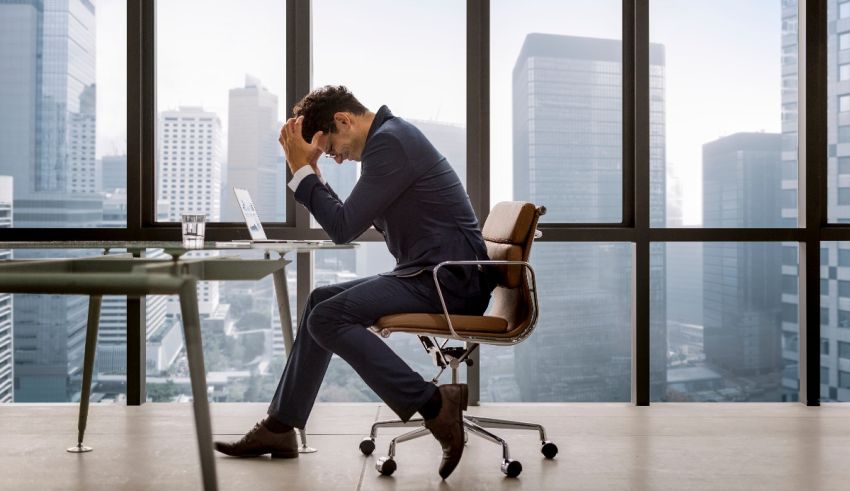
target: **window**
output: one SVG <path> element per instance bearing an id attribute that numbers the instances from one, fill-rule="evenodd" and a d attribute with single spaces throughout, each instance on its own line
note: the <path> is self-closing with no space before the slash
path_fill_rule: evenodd
<path id="1" fill-rule="evenodd" d="M 838 8 L 839 6 L 839 18 L 842 19 L 850 17 L 850 2 L 842 2 L 844 3 L 839 3 Z"/>
<path id="2" fill-rule="evenodd" d="M 797 17 L 783 17 L 780 1 L 768 5 L 735 4 L 731 10 L 708 3 L 687 15 L 682 14 L 680 3 L 674 0 L 655 0 L 650 3 L 650 42 L 662 52 L 665 62 L 659 69 L 663 75 L 649 81 L 671 98 L 650 105 L 650 120 L 667 120 L 661 140 L 651 142 L 650 155 L 660 157 L 659 179 L 664 180 L 662 210 L 651 209 L 653 225 L 704 227 L 793 227 L 796 223 L 796 190 L 782 185 L 781 180 L 796 180 L 796 103 L 797 69 L 796 45 Z M 778 99 L 765 97 L 764 87 L 775 87 Z M 696 45 L 713 45 L 715 49 L 693 52 Z M 749 40 L 755 33 L 761 41 L 756 49 Z M 697 127 L 690 122 L 694 114 L 699 114 L 701 122 Z M 716 33 L 723 31 L 724 43 L 716 44 Z M 790 175 L 783 176 L 782 164 L 787 162 Z M 746 45 L 754 48 L 746 51 L 736 47 Z M 708 103 L 705 95 L 710 93 L 712 102 Z M 651 180 L 656 169 L 650 168 Z"/>
<path id="3" fill-rule="evenodd" d="M 850 205 L 850 188 L 838 188 L 838 205 Z"/>
<path id="4" fill-rule="evenodd" d="M 838 160 L 839 167 L 838 165 L 839 174 L 845 175 L 850 174 L 850 157 L 840 157 Z"/>
<path id="5" fill-rule="evenodd" d="M 95 7 L 88 1 L 73 0 L 68 2 L 4 2 L 0 16 L 0 30 L 3 34 L 3 46 L 0 61 L 3 75 L 0 84 L 0 195 L 0 202 L 12 203 L 14 228 L 101 228 L 126 227 L 126 215 L 117 212 L 126 206 L 127 173 L 126 137 L 126 1 L 103 0 Z"/>
<path id="6" fill-rule="evenodd" d="M 850 95 L 840 95 L 839 98 L 839 111 L 841 112 L 845 112 L 850 111 Z"/>
<path id="7" fill-rule="evenodd" d="M 799 355 L 797 317 L 798 294 L 787 292 L 788 280 L 783 278 L 781 263 L 783 245 L 779 243 L 736 243 L 713 242 L 700 244 L 700 249 L 689 243 L 666 243 L 666 305 L 653 297 L 649 312 L 666 312 L 666 322 L 660 324 L 661 332 L 654 331 L 651 340 L 653 352 L 666 351 L 666 374 L 662 377 L 664 391 L 654 396 L 652 400 L 685 402 L 771 400 L 780 401 L 789 400 L 797 390 L 798 378 L 796 367 Z M 765 374 L 782 381 L 781 386 L 765 382 Z M 659 264 L 651 262 L 652 281 L 661 276 L 655 272 Z"/>
<path id="8" fill-rule="evenodd" d="M 845 50 L 850 49 L 850 33 L 846 32 L 842 33 L 840 33 L 838 38 L 839 40 L 839 50 Z"/>
<path id="9" fill-rule="evenodd" d="M 628 244 L 542 242 L 534 246 L 531 262 L 537 273 L 537 282 L 540 292 L 540 318 L 534 335 L 514 348 L 481 345 L 481 400 L 490 402 L 595 401 L 629 401 L 631 369 L 630 333 L 631 317 L 631 248 Z M 654 391 L 663 392 L 663 372 L 659 371 L 653 383 Z M 653 346 L 651 356 L 665 358 L 663 346 Z M 658 333 L 663 332 L 662 319 L 655 319 L 653 325 Z"/>
<path id="10" fill-rule="evenodd" d="M 850 360 L 850 342 L 838 341 L 838 358 L 848 360 Z"/>
<path id="11" fill-rule="evenodd" d="M 169 140 L 188 152 L 169 154 L 171 165 L 167 170 L 162 167 L 164 142 L 157 137 L 156 181 L 157 215 L 164 215 L 164 221 L 178 221 L 183 210 L 206 213 L 208 222 L 243 222 L 231 189 L 235 185 L 250 192 L 261 219 L 265 222 L 285 222 L 285 167 L 282 151 L 277 141 L 281 123 L 288 113 L 285 101 L 285 5 L 280 2 L 247 1 L 210 3 L 199 0 L 157 1 L 156 16 L 156 68 L 157 136 L 163 135 L 166 126 L 170 129 Z M 165 181 L 175 174 L 190 185 L 178 191 L 166 188 Z M 208 155 L 209 159 L 196 160 L 195 155 Z"/>
<path id="12" fill-rule="evenodd" d="M 850 389 L 850 372 L 847 372 L 839 370 L 838 375 L 838 387 L 844 389 Z"/>
<path id="13" fill-rule="evenodd" d="M 820 354 L 824 355 L 828 355 L 829 353 L 829 339 L 827 338 L 821 338 L 820 341 Z"/>
<path id="14" fill-rule="evenodd" d="M 491 204 L 512 199 L 551 204 L 540 221 L 570 223 L 617 223 L 622 221 L 622 125 L 621 2 L 606 0 L 595 2 L 552 2 L 536 0 L 529 2 L 492 2 L 490 47 L 491 65 L 490 136 L 491 174 Z M 660 48 L 655 47 L 650 77 L 654 80 L 664 80 L 664 68 L 658 55 Z M 664 138 L 662 116 L 653 118 L 652 138 Z M 652 158 L 660 173 L 661 156 Z M 655 100 L 664 93 L 655 92 L 652 96 Z"/>
<path id="15" fill-rule="evenodd" d="M 850 64 L 843 64 L 839 65 L 839 81 L 843 81 L 850 80 Z"/>

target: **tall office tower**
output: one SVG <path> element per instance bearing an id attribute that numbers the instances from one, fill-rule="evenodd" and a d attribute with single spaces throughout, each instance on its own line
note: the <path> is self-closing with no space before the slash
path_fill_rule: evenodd
<path id="1" fill-rule="evenodd" d="M 13 378 L 14 374 L 13 341 L 12 327 L 13 323 L 13 307 L 11 294 L 0 293 L 0 403 L 13 402 L 14 388 Z M 0 176 L 0 228 L 11 228 L 13 224 L 12 216 L 13 198 L 13 178 L 8 176 Z M 10 250 L 0 250 L 0 261 L 13 258 Z"/>
<path id="2" fill-rule="evenodd" d="M 781 381 L 782 369 L 780 348 L 781 276 L 780 268 L 781 246 L 777 244 L 706 243 L 703 247 L 704 331 L 704 348 L 706 363 L 713 369 L 718 369 L 729 380 L 742 379 L 758 382 L 754 384 L 735 384 L 738 391 L 734 396 L 748 400 L 781 401 Z M 737 133 L 703 145 L 703 225 L 708 228 L 737 227 L 782 227 L 780 192 L 781 135 L 765 133 Z"/>
<path id="3" fill-rule="evenodd" d="M 513 165 L 514 198 L 547 206 L 546 222 L 620 222 L 622 218 L 622 43 L 618 40 L 542 34 L 528 34 L 513 70 Z M 630 343 L 622 339 L 628 335 L 631 316 L 631 253 L 627 244 L 540 244 L 535 247 L 531 260 L 537 270 L 542 314 L 535 336 L 517 347 L 515 359 L 517 382 L 523 401 L 609 401 L 630 399 Z M 650 183 L 653 226 L 664 226 L 664 53 L 662 45 L 650 45 L 651 85 L 654 89 L 651 110 L 653 148 L 650 160 Z M 663 245 L 655 245 L 651 251 L 652 296 L 651 325 L 653 339 L 664 339 L 666 311 L 664 306 L 665 262 Z M 652 398 L 661 397 L 665 386 L 665 342 L 653 343 L 651 385 Z"/>
<path id="4" fill-rule="evenodd" d="M 197 107 L 181 107 L 177 110 L 165 111 L 160 114 L 157 136 L 159 158 L 156 164 L 157 188 L 157 199 L 169 201 L 167 221 L 180 222 L 182 212 L 206 213 L 207 222 L 219 222 L 221 217 L 222 157 L 220 120 L 216 114 Z M 198 284 L 199 310 L 202 315 L 208 315 L 215 311 L 219 303 L 219 282 L 202 282 Z M 217 256 L 217 252 L 193 252 L 197 256 Z M 176 313 L 179 309 L 177 302 L 172 300 L 169 310 Z"/>
<path id="5" fill-rule="evenodd" d="M 847 122 L 850 106 L 850 17 L 850 4 L 840 0 L 827 0 L 829 30 L 827 86 L 828 149 L 827 184 L 828 220 L 834 223 L 850 223 L 850 127 Z M 822 401 L 850 401 L 850 299 L 850 281 L 845 280 L 850 270 L 850 243 L 830 241 L 821 244 L 821 334 L 821 376 L 820 397 Z M 797 213 L 796 198 L 798 183 L 796 154 L 797 146 L 797 90 L 798 70 L 797 45 L 798 4 L 797 0 L 782 0 L 783 35 L 782 40 L 782 134 L 783 138 L 782 167 L 783 217 L 795 217 Z M 797 321 L 798 309 L 796 248 L 788 248 L 783 254 L 782 269 L 787 287 L 783 289 L 782 356 L 787 365 L 787 372 L 783 378 L 783 384 L 790 397 L 795 398 L 798 390 L 799 326 Z"/>
<path id="6" fill-rule="evenodd" d="M 171 205 L 167 221 L 179 222 L 182 212 L 206 213 L 208 222 L 217 222 L 221 219 L 220 194 L 222 172 L 221 125 L 218 116 L 199 107 L 181 107 L 175 111 L 165 111 L 160 114 L 158 131 L 157 198 L 168 200 Z"/>
<path id="7" fill-rule="evenodd" d="M 100 158 L 100 170 L 98 174 L 100 178 L 99 191 L 111 193 L 120 188 L 127 188 L 127 155 L 111 155 Z"/>
<path id="8" fill-rule="evenodd" d="M 127 302 L 125 296 L 104 296 L 102 303 L 96 356 L 95 379 L 101 374 L 125 374 L 127 357 Z M 146 338 L 150 344 L 153 337 L 168 330 L 163 329 L 167 323 L 166 315 L 169 296 L 148 296 L 145 300 L 145 320 Z M 162 251 L 158 250 L 146 256 L 150 258 L 167 257 Z"/>
<path id="9" fill-rule="evenodd" d="M 6 0 L 0 6 L 0 89 L 0 174 L 14 176 L 15 198 L 37 192 L 77 193 L 94 191 L 95 163 L 95 6 L 88 0 Z"/>
<path id="10" fill-rule="evenodd" d="M 250 192 L 262 221 L 271 222 L 285 222 L 285 163 L 281 162 L 282 151 L 278 142 L 280 127 L 278 120 L 278 98 L 264 87 L 257 78 L 246 75 L 245 87 L 230 89 L 229 94 L 228 127 L 227 184 L 221 189 L 222 211 L 222 222 L 241 222 L 243 218 L 236 203 L 232 187 L 244 188 Z"/>

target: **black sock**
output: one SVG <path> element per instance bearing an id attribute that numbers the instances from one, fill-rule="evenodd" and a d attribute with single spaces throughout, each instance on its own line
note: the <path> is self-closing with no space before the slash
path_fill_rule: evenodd
<path id="1" fill-rule="evenodd" d="M 435 418 L 439 414 L 442 404 L 442 399 L 440 391 L 436 390 L 432 396 L 418 411 L 426 420 Z"/>
<path id="2" fill-rule="evenodd" d="M 293 429 L 292 427 L 281 422 L 270 415 L 263 420 L 262 425 L 270 431 L 274 433 L 283 433 L 289 431 Z"/>

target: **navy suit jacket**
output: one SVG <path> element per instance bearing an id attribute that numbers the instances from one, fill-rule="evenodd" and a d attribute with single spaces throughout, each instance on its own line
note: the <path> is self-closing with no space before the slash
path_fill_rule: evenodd
<path id="1" fill-rule="evenodd" d="M 352 241 L 373 225 L 384 237 L 389 250 L 396 259 L 397 267 L 384 275 L 409 276 L 432 270 L 440 261 L 488 259 L 485 243 L 469 199 L 457 175 L 447 161 L 415 126 L 392 114 L 386 106 L 381 106 L 370 128 L 362 155 L 361 176 L 345 203 L 314 174 L 306 176 L 297 187 L 294 199 L 306 206 L 334 242 L 345 243 Z M 475 267 L 453 267 L 453 274 L 445 273 L 447 281 L 460 288 L 469 287 L 469 281 L 476 278 L 479 272 Z M 441 269 L 440 278 L 443 284 L 444 274 Z"/>

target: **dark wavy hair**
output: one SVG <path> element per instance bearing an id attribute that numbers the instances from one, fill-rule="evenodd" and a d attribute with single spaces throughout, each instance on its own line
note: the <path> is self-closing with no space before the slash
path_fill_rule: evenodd
<path id="1" fill-rule="evenodd" d="M 314 134 L 319 131 L 327 133 L 337 131 L 334 122 L 334 114 L 338 112 L 350 112 L 356 115 L 361 115 L 367 112 L 367 108 L 359 102 L 345 86 L 338 86 L 328 85 L 313 90 L 293 107 L 293 117 L 303 116 L 302 135 L 307 142 L 311 141 Z"/>

